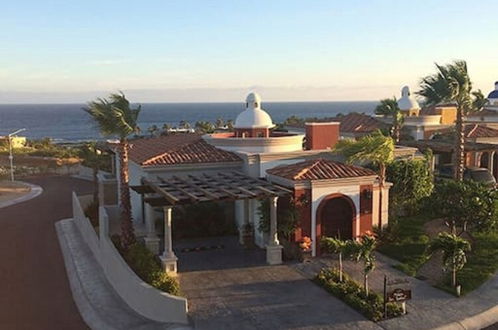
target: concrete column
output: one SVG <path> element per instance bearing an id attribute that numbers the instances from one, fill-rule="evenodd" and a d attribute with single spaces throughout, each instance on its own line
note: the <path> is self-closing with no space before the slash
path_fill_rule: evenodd
<path id="1" fill-rule="evenodd" d="M 153 207 L 146 203 L 145 206 L 145 218 L 147 234 L 145 238 L 144 237 L 146 247 L 155 254 L 159 254 L 159 246 L 160 240 L 156 233 L 155 223 L 156 215 Z"/>
<path id="2" fill-rule="evenodd" d="M 270 230 L 269 245 L 279 245 L 278 235 L 277 230 L 277 207 L 278 197 L 272 197 L 270 200 Z"/>
<path id="3" fill-rule="evenodd" d="M 164 213 L 164 252 L 160 258 L 162 262 L 165 272 L 174 277 L 177 273 L 177 262 L 178 258 L 176 256 L 173 251 L 172 244 L 171 219 L 172 220 L 172 206 L 163 207 Z"/>
<path id="4" fill-rule="evenodd" d="M 493 174 L 493 167 L 494 163 L 493 165 L 494 159 L 494 152 L 489 152 L 488 155 L 488 167 L 487 167 L 492 174 Z"/>
<path id="5" fill-rule="evenodd" d="M 271 197 L 270 202 L 270 233 L 269 242 L 266 247 L 267 255 L 267 263 L 271 265 L 280 264 L 282 263 L 282 247 L 279 243 L 277 229 L 277 205 L 278 197 Z"/>

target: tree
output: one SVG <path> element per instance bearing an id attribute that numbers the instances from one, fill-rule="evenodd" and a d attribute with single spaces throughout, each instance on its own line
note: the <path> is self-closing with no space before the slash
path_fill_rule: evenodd
<path id="1" fill-rule="evenodd" d="M 375 113 L 379 115 L 388 116 L 392 116 L 392 136 L 395 142 L 399 142 L 400 136 L 401 127 L 403 123 L 404 119 L 395 97 L 389 98 L 381 100 L 379 105 L 375 109 Z"/>
<path id="2" fill-rule="evenodd" d="M 420 203 L 423 199 L 431 195 L 434 187 L 433 180 L 434 180 L 432 171 L 430 167 L 430 161 L 433 155 L 429 154 L 423 159 L 407 159 L 394 161 L 388 164 L 386 173 L 387 181 L 394 183 L 390 190 L 390 209 L 394 210 L 394 214 L 399 214 L 400 211 L 405 211 L 411 214 L 418 211 Z"/>
<path id="3" fill-rule="evenodd" d="M 344 155 L 348 163 L 357 162 L 369 162 L 378 167 L 379 182 L 380 188 L 380 200 L 379 205 L 382 205 L 382 192 L 386 179 L 386 166 L 394 160 L 394 142 L 392 138 L 384 136 L 379 130 L 369 135 L 363 137 L 358 140 L 345 139 L 339 140 L 332 152 Z M 379 206 L 379 223 L 381 220 L 381 209 Z"/>
<path id="4" fill-rule="evenodd" d="M 454 172 L 454 176 L 456 180 L 463 180 L 464 165 L 464 140 L 463 118 L 472 108 L 472 97 L 471 99 L 472 84 L 468 73 L 466 61 L 456 61 L 450 64 L 444 65 L 436 64 L 437 72 L 434 74 L 423 78 L 420 84 L 420 90 L 418 94 L 424 97 L 426 105 L 436 105 L 442 103 L 455 103 L 457 108 L 457 115 L 455 128 L 456 132 L 455 145 L 455 149 L 453 154 Z"/>
<path id="5" fill-rule="evenodd" d="M 428 248 L 429 253 L 433 253 L 436 251 L 443 251 L 443 271 L 451 270 L 452 274 L 451 281 L 452 286 L 456 287 L 457 283 L 457 279 L 456 277 L 457 271 L 461 270 L 467 261 L 465 252 L 470 251 L 471 247 L 470 243 L 466 240 L 453 234 L 442 232 L 430 244 Z"/>
<path id="6" fill-rule="evenodd" d="M 489 102 L 489 101 L 484 95 L 480 89 L 479 90 L 472 92 L 473 99 L 472 104 L 472 112 L 477 112 L 483 109 Z"/>
<path id="7" fill-rule="evenodd" d="M 113 136 L 119 138 L 118 149 L 120 168 L 119 178 L 120 182 L 121 225 L 121 242 L 122 246 L 126 251 L 136 240 L 132 220 L 129 182 L 128 161 L 129 145 L 128 136 L 137 130 L 137 122 L 141 107 L 132 108 L 125 96 L 122 92 L 112 94 L 107 98 L 99 98 L 94 101 L 89 102 L 87 106 L 83 110 L 88 113 L 95 122 L 102 135 L 107 136 Z"/>
<path id="8" fill-rule="evenodd" d="M 450 180 L 446 180 L 436 186 L 430 199 L 430 207 L 435 214 L 445 220 L 447 224 L 451 229 L 452 233 L 457 234 L 457 228 L 461 229 L 460 234 L 469 230 L 478 230 L 483 231 L 495 228 L 498 222 L 498 213 L 496 205 L 498 198 L 498 194 L 496 190 L 477 182 L 468 180 L 460 182 Z"/>
<path id="9" fill-rule="evenodd" d="M 155 136 L 156 134 L 159 130 L 160 129 L 156 126 L 158 125 L 153 125 L 148 128 L 148 131 L 151 137 Z"/>
<path id="10" fill-rule="evenodd" d="M 375 266 L 375 257 L 374 253 L 376 246 L 376 241 L 373 236 L 363 235 L 359 241 L 351 241 L 347 246 L 348 253 L 353 261 L 358 262 L 362 261 L 363 265 L 364 285 L 365 293 L 368 297 L 369 290 L 368 281 L 368 276 L 370 272 L 374 270 Z"/>
<path id="11" fill-rule="evenodd" d="M 343 280 L 343 255 L 346 255 L 351 241 L 347 240 L 342 240 L 337 238 L 327 237 L 323 237 L 320 242 L 323 250 L 328 253 L 333 253 L 338 255 L 339 267 L 339 281 L 342 282 Z"/>
<path id="12" fill-rule="evenodd" d="M 164 123 L 162 127 L 162 130 L 161 135 L 165 135 L 169 134 L 170 128 L 171 130 L 171 125 L 168 123 Z"/>
<path id="13" fill-rule="evenodd" d="M 301 208 L 305 207 L 308 202 L 304 195 L 299 198 L 295 199 L 291 197 L 280 197 L 277 204 L 284 207 L 277 207 L 277 230 L 279 237 L 284 238 L 289 241 L 292 235 L 298 227 L 301 214 Z M 270 203 L 268 199 L 263 199 L 258 206 L 258 212 L 260 219 L 258 226 L 259 230 L 266 233 L 270 233 Z"/>
<path id="14" fill-rule="evenodd" d="M 205 134 L 213 133 L 215 128 L 214 126 L 211 122 L 207 121 L 197 121 L 195 124 L 195 129 L 198 133 Z"/>
<path id="15" fill-rule="evenodd" d="M 234 127 L 233 128 L 234 123 L 233 120 L 227 120 L 226 125 L 229 131 L 233 131 Z"/>
<path id="16" fill-rule="evenodd" d="M 98 174 L 100 166 L 101 156 L 100 158 L 101 153 L 97 146 L 97 142 L 88 142 L 83 145 L 80 150 L 80 156 L 83 160 L 83 164 L 88 167 L 92 168 L 93 178 L 93 205 L 99 205 L 98 194 Z"/>
<path id="17" fill-rule="evenodd" d="M 225 122 L 223 118 L 218 118 L 215 123 L 216 128 L 223 128 L 225 126 Z"/>

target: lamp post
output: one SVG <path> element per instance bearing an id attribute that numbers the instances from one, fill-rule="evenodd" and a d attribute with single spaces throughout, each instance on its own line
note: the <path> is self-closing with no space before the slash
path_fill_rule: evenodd
<path id="1" fill-rule="evenodd" d="M 16 131 L 9 134 L 8 133 L 9 147 L 9 155 L 10 167 L 11 177 L 11 181 L 14 181 L 14 176 L 13 157 L 12 139 L 12 135 L 13 136 L 27 129 L 23 128 Z"/>

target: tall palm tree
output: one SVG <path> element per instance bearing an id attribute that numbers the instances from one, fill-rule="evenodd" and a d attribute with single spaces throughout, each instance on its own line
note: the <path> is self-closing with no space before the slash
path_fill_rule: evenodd
<path id="1" fill-rule="evenodd" d="M 339 281 L 342 282 L 343 280 L 343 255 L 346 254 L 350 243 L 350 241 L 331 237 L 323 237 L 321 240 L 321 245 L 324 250 L 329 253 L 333 253 L 338 255 L 339 267 Z"/>
<path id="2" fill-rule="evenodd" d="M 362 261 L 364 265 L 363 269 L 364 281 L 364 287 L 366 295 L 369 293 L 368 278 L 369 273 L 374 270 L 375 266 L 375 256 L 374 252 L 376 247 L 376 239 L 372 236 L 365 235 L 361 237 L 360 241 L 351 241 L 348 245 L 348 253 L 355 262 L 359 262 Z"/>
<path id="3" fill-rule="evenodd" d="M 164 123 L 162 127 L 162 133 L 160 134 L 164 135 L 168 134 L 170 129 L 171 129 L 171 125 L 168 123 Z"/>
<path id="4" fill-rule="evenodd" d="M 156 126 L 158 125 L 153 125 L 148 128 L 148 131 L 151 137 L 154 137 L 159 130 L 160 129 Z"/>
<path id="5" fill-rule="evenodd" d="M 393 127 L 392 136 L 396 143 L 399 142 L 400 136 L 401 127 L 403 123 L 403 119 L 404 119 L 395 97 L 389 98 L 381 100 L 379 105 L 375 109 L 375 113 L 379 115 L 388 116 L 392 116 L 392 129 Z"/>
<path id="6" fill-rule="evenodd" d="M 92 117 L 103 136 L 113 136 L 119 138 L 118 149 L 120 168 L 119 176 L 120 180 L 121 225 L 121 242 L 124 249 L 126 249 L 136 241 L 132 220 L 130 194 L 129 184 L 128 161 L 129 145 L 128 136 L 137 131 L 137 120 L 142 107 L 132 108 L 124 94 L 121 92 L 112 94 L 107 98 L 99 98 L 88 103 L 84 110 Z"/>
<path id="7" fill-rule="evenodd" d="M 430 244 L 428 250 L 430 254 L 436 251 L 443 251 L 443 270 L 451 270 L 452 274 L 451 281 L 453 287 L 456 287 L 457 283 L 456 275 L 458 270 L 461 270 L 467 261 L 466 256 L 466 252 L 471 250 L 470 242 L 454 234 L 442 232 Z"/>
<path id="8" fill-rule="evenodd" d="M 379 194 L 380 198 L 379 205 L 382 205 L 382 190 L 385 185 L 387 165 L 394 160 L 394 142 L 392 138 L 384 136 L 379 130 L 369 135 L 363 137 L 358 140 L 347 139 L 339 140 L 332 152 L 344 155 L 348 163 L 359 162 L 370 162 L 377 166 L 379 170 L 378 170 L 380 190 Z M 379 207 L 379 228 L 381 228 L 382 215 L 381 211 L 382 207 Z"/>
<path id="9" fill-rule="evenodd" d="M 463 180 L 464 164 L 464 140 L 463 118 L 472 108 L 472 97 L 471 99 L 472 84 L 468 73 L 466 61 L 453 61 L 455 62 L 445 65 L 436 64 L 437 72 L 434 74 L 423 78 L 420 84 L 420 90 L 418 94 L 424 97 L 426 105 L 436 105 L 442 103 L 455 103 L 457 108 L 455 148 L 453 155 L 454 171 L 454 177 L 458 180 Z"/>

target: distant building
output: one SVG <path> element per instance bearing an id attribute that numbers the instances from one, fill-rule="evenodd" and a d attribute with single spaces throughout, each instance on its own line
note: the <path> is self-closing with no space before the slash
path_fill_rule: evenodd
<path id="1" fill-rule="evenodd" d="M 27 141 L 26 137 L 18 136 L 13 136 L 10 138 L 12 145 L 12 149 L 21 148 L 25 146 Z M 9 137 L 7 136 L 0 136 L 0 146 L 8 147 L 9 145 Z"/>

